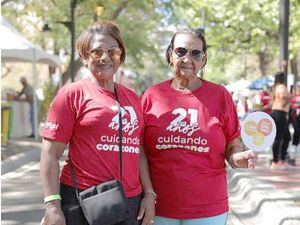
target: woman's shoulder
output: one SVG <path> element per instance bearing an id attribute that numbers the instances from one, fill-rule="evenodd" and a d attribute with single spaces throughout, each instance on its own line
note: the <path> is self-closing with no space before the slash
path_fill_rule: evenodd
<path id="1" fill-rule="evenodd" d="M 170 89 L 170 81 L 172 80 L 166 80 L 161 82 L 160 82 L 156 84 L 150 86 L 145 90 L 144 94 L 151 93 L 159 91 L 166 91 L 169 87 Z"/>
<path id="2" fill-rule="evenodd" d="M 60 88 L 58 92 L 67 95 L 71 95 L 80 93 L 84 92 L 85 89 L 88 84 L 85 80 L 86 79 L 83 79 L 81 80 L 66 84 Z"/>
<path id="3" fill-rule="evenodd" d="M 138 94 L 134 90 L 119 83 L 118 82 L 117 86 L 121 91 L 127 95 L 131 95 L 136 97 L 139 98 Z"/>
<path id="4" fill-rule="evenodd" d="M 218 91 L 223 93 L 226 92 L 224 93 L 229 93 L 227 89 L 223 85 L 219 84 L 209 81 L 203 79 L 203 83 L 204 82 L 206 87 L 212 89 L 214 91 Z"/>
<path id="5" fill-rule="evenodd" d="M 84 85 L 85 87 L 88 83 L 87 84 L 86 79 L 82 79 L 71 83 L 68 83 L 61 87 L 60 90 L 68 91 L 69 92 L 76 91 L 82 89 L 84 89 Z"/>

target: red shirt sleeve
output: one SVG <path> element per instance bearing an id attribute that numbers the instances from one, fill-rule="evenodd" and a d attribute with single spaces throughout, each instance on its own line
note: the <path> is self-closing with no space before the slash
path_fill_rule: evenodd
<path id="1" fill-rule="evenodd" d="M 43 131 L 43 137 L 60 142 L 67 144 L 69 141 L 72 135 L 75 122 L 76 114 L 73 105 L 72 101 L 68 93 L 65 88 L 61 88 L 58 93 L 54 99 L 50 107 L 45 125 Z"/>

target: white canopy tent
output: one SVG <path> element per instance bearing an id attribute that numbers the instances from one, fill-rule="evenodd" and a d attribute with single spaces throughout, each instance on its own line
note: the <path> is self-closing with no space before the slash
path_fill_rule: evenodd
<path id="1" fill-rule="evenodd" d="M 1 58 L 2 62 L 28 62 L 43 63 L 54 67 L 64 64 L 59 57 L 55 55 L 52 55 L 46 52 L 39 47 L 35 45 L 30 42 L 24 37 L 1 16 Z"/>
<path id="2" fill-rule="evenodd" d="M 236 92 L 240 92 L 245 90 L 246 89 L 247 89 L 251 82 L 247 80 L 243 79 L 239 79 L 241 80 L 238 80 L 227 85 L 224 87 L 229 91 Z"/>
<path id="3" fill-rule="evenodd" d="M 30 42 L 24 37 L 11 25 L 2 17 L 0 17 L 1 21 L 0 33 L 1 33 L 0 41 L 1 47 L 1 62 L 28 62 L 32 63 L 32 67 L 33 85 L 36 90 L 36 82 L 38 78 L 36 63 L 40 63 L 47 64 L 51 66 L 56 67 L 62 65 L 63 63 L 59 57 L 55 55 L 52 55 L 46 52 L 39 47 L 35 45 Z M 35 136 L 37 139 L 37 99 L 34 99 L 34 108 L 35 116 L 34 114 L 35 126 Z"/>

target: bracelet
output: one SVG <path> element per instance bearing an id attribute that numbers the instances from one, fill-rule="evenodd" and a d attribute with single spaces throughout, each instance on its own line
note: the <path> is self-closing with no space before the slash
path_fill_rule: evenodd
<path id="1" fill-rule="evenodd" d="M 153 191 L 155 190 L 149 189 L 148 189 L 144 191 L 145 196 L 147 194 L 152 194 L 156 200 L 157 196 L 157 194 Z"/>
<path id="2" fill-rule="evenodd" d="M 51 195 L 44 198 L 44 203 L 47 203 L 51 201 L 57 200 L 61 200 L 61 198 L 60 194 L 53 194 L 55 195 Z"/>

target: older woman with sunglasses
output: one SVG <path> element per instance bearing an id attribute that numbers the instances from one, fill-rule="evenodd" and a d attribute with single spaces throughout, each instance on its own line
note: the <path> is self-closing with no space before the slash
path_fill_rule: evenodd
<path id="1" fill-rule="evenodd" d="M 43 138 L 41 156 L 41 176 L 45 198 L 46 209 L 44 221 L 46 225 L 88 225 L 77 200 L 73 183 L 70 162 L 75 170 L 76 186 L 81 191 L 104 182 L 115 179 L 120 179 L 119 168 L 119 143 L 122 138 L 123 164 L 123 186 L 130 205 L 130 218 L 125 221 L 118 223 L 118 225 L 133 225 L 137 224 L 150 225 L 154 214 L 154 205 L 156 196 L 153 190 L 148 170 L 147 160 L 145 154 L 141 148 L 142 140 L 143 120 L 140 99 L 133 91 L 113 81 L 113 76 L 125 59 L 125 47 L 120 35 L 118 27 L 110 22 L 97 22 L 83 31 L 77 41 L 76 46 L 82 61 L 89 71 L 89 76 L 85 79 L 75 82 L 60 89 L 51 106 L 43 133 Z M 69 143 L 69 158 L 66 162 L 59 177 L 59 160 L 66 147 Z M 122 137 L 119 138 L 119 126 L 117 100 L 120 104 L 122 127 Z"/>
<path id="2" fill-rule="evenodd" d="M 207 48 L 204 36 L 199 30 L 184 29 L 175 33 L 168 47 L 166 54 L 167 61 L 173 68 L 173 78 L 148 88 L 142 98 L 145 126 L 144 148 L 148 158 L 151 178 L 154 190 L 157 194 L 156 215 L 154 221 L 154 225 L 225 225 L 228 211 L 228 204 L 225 159 L 234 168 L 254 168 L 257 157 L 251 150 L 242 152 L 242 148 L 239 139 L 240 134 L 239 123 L 235 107 L 230 95 L 223 86 L 212 83 L 197 76 L 198 72 L 205 66 L 207 59 Z"/>

